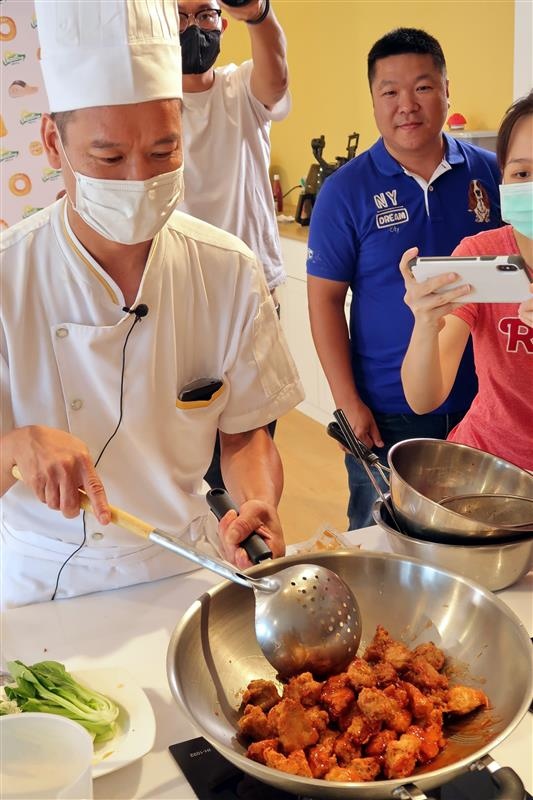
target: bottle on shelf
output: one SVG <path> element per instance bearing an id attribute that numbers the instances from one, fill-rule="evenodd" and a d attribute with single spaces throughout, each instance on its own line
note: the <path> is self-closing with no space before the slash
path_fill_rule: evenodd
<path id="1" fill-rule="evenodd" d="M 283 213 L 283 193 L 281 185 L 280 178 L 279 174 L 273 174 L 272 187 L 275 209 L 277 213 Z"/>

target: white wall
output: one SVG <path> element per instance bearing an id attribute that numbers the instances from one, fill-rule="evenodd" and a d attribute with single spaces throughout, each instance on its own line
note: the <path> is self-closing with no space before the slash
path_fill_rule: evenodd
<path id="1" fill-rule="evenodd" d="M 514 75 L 513 100 L 526 95 L 533 87 L 533 0 L 515 0 L 515 28 L 514 51 Z"/>

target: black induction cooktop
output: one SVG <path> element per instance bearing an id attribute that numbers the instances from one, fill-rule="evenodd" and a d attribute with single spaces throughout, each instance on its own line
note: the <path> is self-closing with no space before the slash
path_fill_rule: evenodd
<path id="1" fill-rule="evenodd" d="M 172 745 L 169 749 L 191 786 L 199 800 L 307 800 L 306 796 L 296 796 L 262 783 L 242 772 L 224 758 L 204 739 L 200 737 Z M 486 771 L 472 773 L 465 773 L 439 789 L 425 792 L 431 800 L 496 800 L 496 788 Z M 533 800 L 530 794 L 526 794 L 527 800 Z"/>

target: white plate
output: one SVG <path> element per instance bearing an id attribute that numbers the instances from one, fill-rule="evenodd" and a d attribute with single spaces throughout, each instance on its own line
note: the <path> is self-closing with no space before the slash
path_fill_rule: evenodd
<path id="1" fill-rule="evenodd" d="M 118 729 L 114 738 L 106 742 L 94 746 L 95 753 L 92 773 L 94 778 L 110 773 L 123 767 L 140 758 L 152 749 L 155 740 L 156 724 L 153 709 L 145 693 L 135 682 L 128 672 L 120 668 L 94 668 L 96 669 L 73 670 L 72 675 L 81 683 L 109 697 L 119 706 Z"/>

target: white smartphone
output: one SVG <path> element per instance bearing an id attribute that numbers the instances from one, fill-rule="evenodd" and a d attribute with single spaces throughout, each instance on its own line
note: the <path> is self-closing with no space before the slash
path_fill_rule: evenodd
<path id="1" fill-rule="evenodd" d="M 504 303 L 521 302 L 532 296 L 529 290 L 529 284 L 533 282 L 533 274 L 521 256 L 515 255 L 508 256 L 420 257 L 410 260 L 409 265 L 412 273 L 418 282 L 453 271 L 459 275 L 458 280 L 438 290 L 439 294 L 463 284 L 469 284 L 472 288 L 470 293 L 460 298 L 456 302 L 471 303 Z"/>

